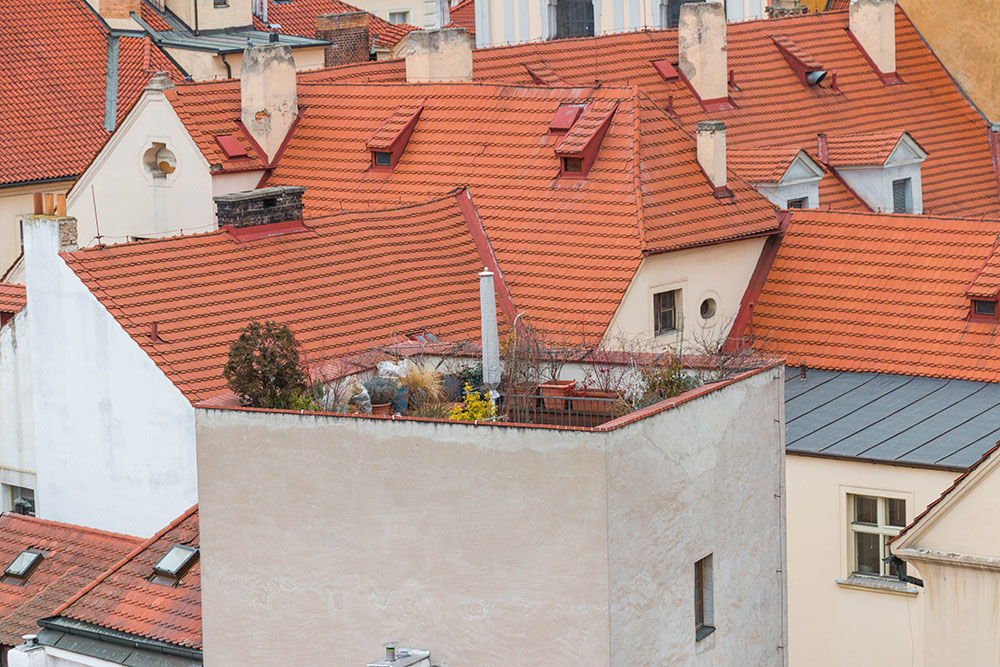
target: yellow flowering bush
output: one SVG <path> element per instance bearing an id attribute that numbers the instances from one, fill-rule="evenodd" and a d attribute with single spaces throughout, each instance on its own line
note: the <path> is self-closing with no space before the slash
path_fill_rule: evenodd
<path id="1" fill-rule="evenodd" d="M 496 407 L 487 394 L 480 395 L 469 382 L 464 387 L 464 402 L 454 407 L 449 415 L 449 419 L 453 420 L 476 421 L 490 420 L 496 418 Z"/>

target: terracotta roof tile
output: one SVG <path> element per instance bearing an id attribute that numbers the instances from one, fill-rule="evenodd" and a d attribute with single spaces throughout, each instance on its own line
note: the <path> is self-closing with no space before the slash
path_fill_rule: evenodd
<path id="1" fill-rule="evenodd" d="M 706 114 L 683 82 L 665 82 L 651 62 L 663 60 L 677 63 L 677 34 L 675 30 L 642 31 L 474 50 L 474 75 L 477 80 L 518 84 L 536 83 L 527 68 L 540 62 L 570 86 L 637 86 L 661 109 L 672 109 L 682 127 L 691 131 L 699 120 L 714 119 L 727 123 L 727 147 L 765 146 L 803 148 L 812 152 L 819 131 L 832 135 L 880 133 L 905 129 L 930 154 L 922 165 L 923 212 L 934 215 L 968 217 L 985 216 L 1000 218 L 1000 199 L 985 121 L 963 95 L 900 8 L 896 12 L 897 71 L 906 83 L 885 87 L 847 33 L 848 12 L 828 12 L 778 19 L 754 20 L 727 25 L 728 65 L 734 72 L 737 89 L 729 92 L 739 109 Z M 773 42 L 771 35 L 783 35 L 837 75 L 838 95 L 830 89 L 832 75 L 817 89 L 803 86 Z M 327 80 L 374 81 L 404 81 L 405 71 L 401 59 L 334 69 L 318 75 Z"/>
<path id="2" fill-rule="evenodd" d="M 367 142 L 367 147 L 371 150 L 379 150 L 386 151 L 390 150 L 406 127 L 416 121 L 423 105 L 405 105 L 396 109 L 385 122 Z"/>
<path id="3" fill-rule="evenodd" d="M 169 586 L 149 581 L 154 565 L 176 544 L 200 548 L 198 509 L 195 505 L 164 529 L 132 551 L 128 558 L 122 560 L 56 610 L 53 614 L 157 641 L 200 650 L 202 645 L 200 575 L 200 559 L 194 563 L 176 586 Z"/>
<path id="4" fill-rule="evenodd" d="M 23 285 L 8 283 L 0 283 L 0 313 L 16 313 L 20 311 L 26 303 L 26 291 Z"/>
<path id="5" fill-rule="evenodd" d="M 140 10 L 140 18 L 154 30 L 159 31 L 170 31 L 172 28 L 160 15 L 158 11 L 150 4 L 149 0 L 143 0 Z"/>
<path id="6" fill-rule="evenodd" d="M 108 31 L 84 2 L 76 0 L 49 0 L 43 3 L 26 0 L 5 0 L 0 25 L 0 43 L 11 46 L 0 50 L 0 96 L 4 101 L 4 131 L 0 133 L 0 185 L 56 178 L 71 178 L 79 175 L 110 136 L 104 126 L 108 48 Z M 121 36 L 119 42 L 119 83 L 116 109 L 119 120 L 134 104 L 154 71 L 163 69 L 179 80 L 177 69 L 156 46 L 150 49 L 147 37 Z"/>
<path id="7" fill-rule="evenodd" d="M 59 606 L 128 554 L 141 542 L 140 538 L 13 514 L 2 514 L 0 518 L 0 571 L 7 567 L 22 550 L 37 549 L 47 554 L 22 586 L 0 582 L 0 645 L 14 646 L 21 643 L 21 635 L 38 631 L 37 619 L 49 615 Z"/>
<path id="8" fill-rule="evenodd" d="M 834 167 L 857 166 L 871 166 L 884 164 L 901 139 L 905 131 L 897 129 L 888 131 L 834 136 L 828 136 L 829 164 Z"/>
<path id="9" fill-rule="evenodd" d="M 175 90 L 165 92 L 180 119 L 212 168 L 219 171 L 262 170 L 266 165 L 266 156 L 258 151 L 258 147 L 249 140 L 240 122 L 240 85 L 238 79 L 207 83 L 188 83 L 178 85 Z M 245 155 L 229 158 L 216 138 L 225 136 L 234 138 L 244 150 Z"/>
<path id="10" fill-rule="evenodd" d="M 391 210 L 348 213 L 305 221 L 311 231 L 237 244 L 225 231 L 83 250 L 63 255 L 67 263 L 141 347 L 193 403 L 228 392 L 222 372 L 231 345 L 250 319 L 270 319 L 290 326 L 308 358 L 315 362 L 356 353 L 414 331 L 431 331 L 442 340 L 460 341 L 478 339 L 480 323 L 477 273 L 492 261 L 484 261 L 456 194 L 433 202 Z M 151 324 L 157 322 L 160 344 L 150 340 Z"/>
<path id="11" fill-rule="evenodd" d="M 462 0 L 449 9 L 450 22 L 448 27 L 458 27 L 465 28 L 471 36 L 475 34 L 475 0 Z"/>
<path id="12" fill-rule="evenodd" d="M 792 146 L 774 148 L 758 147 L 754 146 L 729 149 L 727 153 L 727 161 L 729 166 L 742 177 L 752 184 L 779 182 L 802 149 Z"/>
<path id="13" fill-rule="evenodd" d="M 340 0 L 292 0 L 285 2 L 277 2 L 273 0 L 268 0 L 268 23 L 280 25 L 279 33 L 311 38 L 316 38 L 315 21 L 316 17 L 325 14 L 364 11 Z M 369 35 L 377 46 L 392 48 L 409 32 L 418 28 L 408 24 L 392 24 L 374 14 L 370 14 L 369 25 Z M 254 28 L 267 31 L 268 27 L 254 15 Z"/>
<path id="14" fill-rule="evenodd" d="M 751 329 L 759 347 L 772 355 L 785 355 L 789 364 L 836 370 L 896 373 L 995 382 L 1000 380 L 1000 323 L 969 320 L 970 305 L 967 291 L 985 266 L 992 271 L 997 230 L 997 221 L 882 214 L 829 212 L 805 210 L 795 211 L 753 312 Z"/>

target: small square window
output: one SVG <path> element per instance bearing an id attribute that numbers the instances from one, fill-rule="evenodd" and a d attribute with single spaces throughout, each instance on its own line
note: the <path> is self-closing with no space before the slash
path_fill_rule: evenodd
<path id="1" fill-rule="evenodd" d="M 696 641 L 700 641 L 715 631 L 714 622 L 714 591 L 712 554 L 711 554 L 695 563 L 694 574 L 694 592 Z"/>
<path id="2" fill-rule="evenodd" d="M 583 169 L 583 158 L 567 157 L 563 157 L 563 171 L 566 173 L 582 173 Z"/>
<path id="3" fill-rule="evenodd" d="M 680 303 L 680 290 L 673 290 L 654 294 L 653 299 L 654 321 L 654 334 L 658 335 L 674 331 L 678 328 L 678 311 Z"/>
<path id="4" fill-rule="evenodd" d="M 35 498 L 34 491 L 29 488 L 11 485 L 3 485 L 3 507 L 4 511 L 30 516 L 35 516 Z"/>
<path id="5" fill-rule="evenodd" d="M 392 167 L 392 155 L 390 152 L 380 151 L 374 151 L 374 164 L 377 166 L 383 166 Z"/>
<path id="6" fill-rule="evenodd" d="M 409 23 L 409 11 L 402 10 L 400 11 L 390 11 L 388 15 L 389 17 L 389 22 L 392 24 L 404 24 Z"/>
<path id="7" fill-rule="evenodd" d="M 996 302 L 987 300 L 973 300 L 973 306 L 975 315 L 992 317 L 996 315 Z"/>
<path id="8" fill-rule="evenodd" d="M 808 198 L 798 198 L 789 200 L 788 199 L 786 208 L 791 209 L 805 209 L 808 204 Z"/>

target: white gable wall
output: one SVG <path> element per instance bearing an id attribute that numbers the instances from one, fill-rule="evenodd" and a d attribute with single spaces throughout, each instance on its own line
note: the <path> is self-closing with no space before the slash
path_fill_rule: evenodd
<path id="1" fill-rule="evenodd" d="M 100 230 L 104 243 L 128 242 L 129 237 L 153 237 L 215 229 L 211 176 L 207 162 L 161 91 L 147 90 L 122 124 L 69 193 L 67 200 L 68 215 L 78 218 L 78 243 L 83 247 L 97 244 L 98 223 L 95 219 L 94 195 L 96 199 Z M 143 162 L 143 156 L 154 142 L 163 142 L 176 157 L 177 170 L 165 178 L 154 178 Z"/>
<path id="2" fill-rule="evenodd" d="M 192 405 L 133 340 L 56 253 L 58 238 L 56 224 L 46 219 L 25 220 L 26 268 L 29 291 L 29 348 L 33 362 L 32 405 L 37 458 L 39 517 L 143 536 L 151 535 L 197 501 L 194 418 Z"/>
<path id="3" fill-rule="evenodd" d="M 30 361 L 27 337 L 27 308 L 23 310 L 0 328 L 0 483 L 35 489 L 35 452 L 31 414 L 31 384 Z"/>

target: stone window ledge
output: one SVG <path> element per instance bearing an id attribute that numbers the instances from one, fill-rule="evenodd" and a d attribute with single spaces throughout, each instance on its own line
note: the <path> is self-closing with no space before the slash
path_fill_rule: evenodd
<path id="1" fill-rule="evenodd" d="M 835 583 L 842 588 L 861 590 L 914 597 L 919 593 L 918 589 L 898 580 L 889 578 L 853 575 L 845 579 L 835 579 Z"/>

